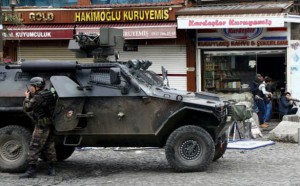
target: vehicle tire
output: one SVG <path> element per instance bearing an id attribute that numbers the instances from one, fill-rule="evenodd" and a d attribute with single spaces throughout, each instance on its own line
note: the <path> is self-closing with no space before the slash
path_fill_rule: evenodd
<path id="1" fill-rule="evenodd" d="M 205 170 L 212 161 L 214 156 L 215 151 L 215 147 L 214 142 L 209 133 L 200 127 L 188 125 L 189 126 L 184 126 L 179 128 L 172 132 L 168 139 L 166 143 L 165 151 L 166 153 L 166 157 L 170 165 L 175 171 L 180 172 L 188 172 L 201 171 Z"/>
<path id="2" fill-rule="evenodd" d="M 27 167 L 27 158 L 29 150 L 29 146 L 32 134 L 29 130 L 21 126 L 11 125 L 7 126 L 0 129 L 0 171 L 5 172 L 13 172 L 11 173 L 20 172 L 24 172 Z"/>
<path id="3" fill-rule="evenodd" d="M 75 151 L 75 147 L 71 146 L 57 145 L 56 146 L 56 151 L 57 161 L 63 161 L 70 157 L 73 153 Z"/>
<path id="4" fill-rule="evenodd" d="M 215 145 L 215 154 L 213 160 L 214 161 L 218 160 L 220 158 L 224 155 L 227 148 L 228 143 L 227 136 L 225 133 L 221 138 L 219 142 Z"/>

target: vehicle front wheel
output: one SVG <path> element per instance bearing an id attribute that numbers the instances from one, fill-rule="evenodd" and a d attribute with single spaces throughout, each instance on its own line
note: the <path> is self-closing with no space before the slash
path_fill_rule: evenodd
<path id="1" fill-rule="evenodd" d="M 31 138 L 32 133 L 27 129 L 23 127 L 14 125 L 9 125 L 11 126 L 7 126 L 0 129 L 0 171 L 7 172 L 22 172 L 26 169 L 27 165 L 27 162 L 26 162 L 29 150 L 29 145 Z"/>
<path id="2" fill-rule="evenodd" d="M 215 153 L 215 147 L 214 142 L 209 133 L 202 128 L 201 127 L 188 125 L 189 126 L 184 126 L 179 128 L 172 132 L 168 139 L 166 143 L 165 151 L 166 153 L 166 157 L 170 165 L 175 171 L 182 172 L 188 172 L 201 171 L 205 170 L 212 161 Z"/>

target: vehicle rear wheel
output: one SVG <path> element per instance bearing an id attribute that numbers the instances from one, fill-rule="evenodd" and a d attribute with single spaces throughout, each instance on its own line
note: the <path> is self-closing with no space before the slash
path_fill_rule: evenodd
<path id="1" fill-rule="evenodd" d="M 205 170 L 212 161 L 214 156 L 215 151 L 215 147 L 214 142 L 209 133 L 200 127 L 194 126 L 188 125 L 190 126 L 184 126 L 179 128 L 172 132 L 167 141 L 165 149 L 166 153 L 166 157 L 170 165 L 175 171 L 182 172 L 186 172 L 201 171 Z"/>
<path id="2" fill-rule="evenodd" d="M 14 125 L 9 125 L 11 126 L 7 126 L 0 129 L 0 171 L 7 172 L 23 172 L 27 167 L 27 158 L 29 150 L 29 146 L 32 134 L 29 130 L 23 127 Z"/>
<path id="3" fill-rule="evenodd" d="M 215 145 L 215 154 L 213 160 L 214 161 L 218 160 L 220 158 L 224 155 L 227 148 L 228 143 L 227 136 L 225 133 L 221 138 L 219 142 Z"/>

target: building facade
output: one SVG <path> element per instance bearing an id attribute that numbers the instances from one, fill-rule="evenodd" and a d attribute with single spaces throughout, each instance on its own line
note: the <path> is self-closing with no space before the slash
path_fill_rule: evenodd
<path id="1" fill-rule="evenodd" d="M 229 94 L 249 91 L 249 85 L 254 78 L 256 73 L 271 77 L 275 83 L 276 93 L 282 88 L 292 92 L 293 97 L 300 98 L 300 89 L 297 84 L 300 74 L 298 71 L 299 67 L 299 26 L 300 20 L 298 6 L 295 2 L 291 1 L 245 2 L 234 3 L 209 4 L 183 8 L 177 12 L 178 30 L 183 29 L 189 31 L 193 41 L 195 41 L 195 52 L 195 57 L 188 58 L 190 66 L 186 68 L 196 68 L 196 84 L 195 86 L 197 91 L 206 91 Z M 188 46 L 187 51 L 191 50 Z"/>
<path id="2" fill-rule="evenodd" d="M 12 12 L 5 0 L 2 8 L 4 20 L 4 29 L 3 36 L 5 40 L 4 51 L 4 58 L 8 56 L 14 61 L 31 60 L 55 60 L 59 61 L 63 60 L 83 62 L 92 62 L 91 58 L 76 58 L 74 53 L 68 50 L 68 41 L 73 38 L 73 35 L 81 32 L 87 34 L 100 34 L 100 27 L 122 28 L 126 43 L 121 47 L 117 48 L 120 52 L 120 60 L 125 61 L 132 59 L 147 59 L 153 62 L 151 69 L 161 75 L 161 65 L 168 69 L 170 84 L 173 87 L 185 90 L 187 89 L 187 78 L 186 63 L 187 59 L 186 42 L 186 30 L 177 30 L 176 11 L 184 6 L 184 1 L 179 0 L 169 1 L 144 1 L 130 1 L 126 0 L 118 1 L 113 0 L 109 1 L 87 0 L 58 1 L 54 0 L 50 1 L 33 1 L 21 0 L 19 5 Z M 15 17 L 17 24 L 12 24 L 11 17 Z"/>

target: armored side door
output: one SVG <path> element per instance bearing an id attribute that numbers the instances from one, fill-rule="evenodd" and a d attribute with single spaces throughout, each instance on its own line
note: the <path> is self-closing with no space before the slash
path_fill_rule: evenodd
<path id="1" fill-rule="evenodd" d="M 79 117 L 78 116 L 82 114 L 82 112 L 85 100 L 85 94 L 84 90 L 80 89 L 78 84 L 72 80 L 68 77 L 64 76 L 51 76 L 50 80 L 57 94 L 58 99 L 57 100 L 54 113 L 53 120 L 55 128 L 58 131 L 68 131 L 72 130 L 77 126 L 79 121 Z"/>

